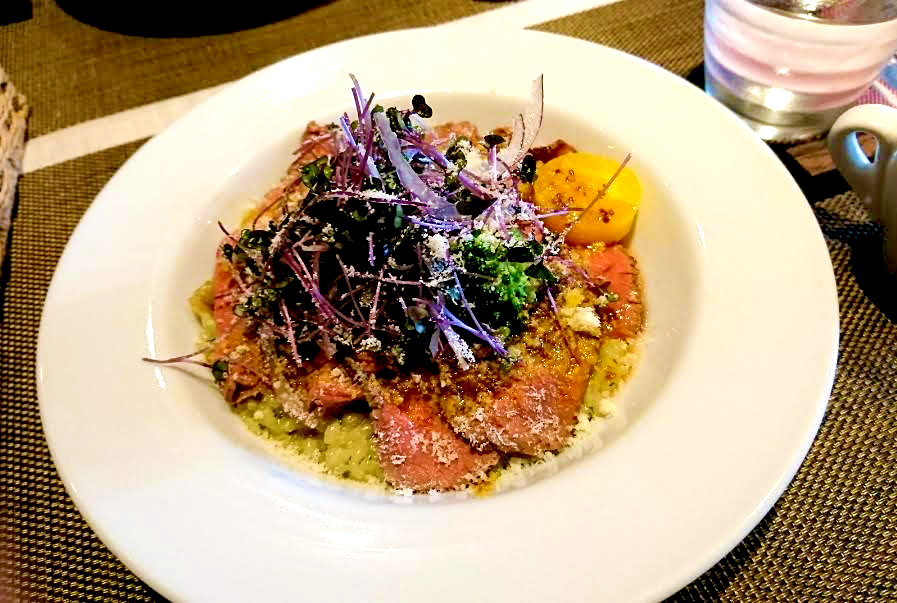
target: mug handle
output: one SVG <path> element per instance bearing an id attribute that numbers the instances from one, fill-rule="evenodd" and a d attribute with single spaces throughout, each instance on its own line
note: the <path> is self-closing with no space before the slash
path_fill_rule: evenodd
<path id="1" fill-rule="evenodd" d="M 897 149 L 897 110 L 887 105 L 866 104 L 854 107 L 843 113 L 834 123 L 828 136 L 828 146 L 836 166 L 853 189 L 870 209 L 874 219 L 881 219 L 885 179 L 892 157 Z M 870 162 L 857 139 L 857 132 L 868 132 L 878 140 L 878 149 Z"/>
<path id="2" fill-rule="evenodd" d="M 887 269 L 897 275 L 897 201 L 897 175 L 890 172 L 897 172 L 897 109 L 884 105 L 862 105 L 850 109 L 841 115 L 833 125 L 828 137 L 828 146 L 836 165 L 850 185 L 869 208 L 871 217 L 884 227 L 883 253 Z M 866 131 L 878 139 L 878 148 L 872 161 L 867 158 L 857 139 L 857 131 Z"/>

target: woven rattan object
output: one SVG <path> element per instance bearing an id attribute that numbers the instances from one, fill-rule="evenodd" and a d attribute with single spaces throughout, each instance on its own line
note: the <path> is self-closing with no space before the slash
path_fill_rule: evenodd
<path id="1" fill-rule="evenodd" d="M 11 222 L 18 177 L 22 169 L 28 107 L 25 97 L 18 93 L 0 66 L 0 266 L 2 266 L 7 245 L 7 237 Z"/>

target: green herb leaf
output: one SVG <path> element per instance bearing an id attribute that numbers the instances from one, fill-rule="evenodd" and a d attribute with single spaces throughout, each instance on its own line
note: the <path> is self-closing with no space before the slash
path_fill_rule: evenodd
<path id="1" fill-rule="evenodd" d="M 491 202 L 475 196 L 466 189 L 462 189 L 454 196 L 456 209 L 462 214 L 472 216 L 477 216 L 483 212 L 491 203 Z"/>
<path id="2" fill-rule="evenodd" d="M 542 255 L 544 246 L 533 239 L 527 242 L 522 246 L 518 246 L 512 247 L 507 250 L 507 260 L 515 262 L 533 262 Z"/>
<path id="3" fill-rule="evenodd" d="M 240 245 L 247 249 L 252 249 L 266 252 L 270 245 L 273 236 L 271 232 L 267 230 L 252 230 L 244 229 L 241 234 L 240 241 Z"/>
<path id="4" fill-rule="evenodd" d="M 333 173 L 333 168 L 330 166 L 328 157 L 324 156 L 319 158 L 303 167 L 301 171 L 301 178 L 303 183 L 312 191 L 320 190 L 326 188 Z"/>
<path id="5" fill-rule="evenodd" d="M 216 382 L 222 382 L 226 377 L 228 369 L 228 364 L 226 360 L 220 359 L 212 364 L 211 369 L 212 375 Z"/>
<path id="6" fill-rule="evenodd" d="M 462 147 L 469 143 L 469 139 L 464 136 L 456 137 L 446 151 L 445 156 L 455 164 L 460 170 L 466 166 L 467 161 Z"/>
<path id="7" fill-rule="evenodd" d="M 540 281 L 545 285 L 550 286 L 558 283 L 559 281 L 558 277 L 553 274 L 541 261 L 540 263 L 533 264 L 526 269 L 526 274 L 531 277 Z"/>
<path id="8" fill-rule="evenodd" d="M 536 174 L 536 163 L 534 158 L 531 154 L 527 154 L 522 161 L 519 170 L 519 177 L 525 182 L 531 183 L 535 180 Z"/>
<path id="9" fill-rule="evenodd" d="M 389 120 L 390 126 L 393 131 L 397 133 L 401 133 L 404 129 L 398 111 L 395 107 L 391 107 L 386 110 L 386 114 Z"/>
<path id="10" fill-rule="evenodd" d="M 424 118 L 428 118 L 432 117 L 433 111 L 431 107 L 427 104 L 423 95 L 417 94 L 412 97 L 412 108 L 413 112 Z"/>

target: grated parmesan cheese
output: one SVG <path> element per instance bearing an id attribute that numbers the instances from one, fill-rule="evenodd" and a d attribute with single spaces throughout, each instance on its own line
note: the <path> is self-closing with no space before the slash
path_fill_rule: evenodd
<path id="1" fill-rule="evenodd" d="M 439 259 L 447 259 L 449 255 L 449 241 L 443 234 L 433 234 L 426 239 L 426 244 L 433 256 Z"/>
<path id="2" fill-rule="evenodd" d="M 575 308 L 559 308 L 559 314 L 564 324 L 574 331 L 581 332 L 598 337 L 602 336 L 602 322 L 600 318 L 593 307 L 577 307 Z"/>

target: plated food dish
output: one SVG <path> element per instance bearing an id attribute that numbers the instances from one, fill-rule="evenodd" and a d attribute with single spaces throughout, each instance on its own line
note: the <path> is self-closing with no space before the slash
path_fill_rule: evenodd
<path id="1" fill-rule="evenodd" d="M 85 215 L 61 259 L 46 299 L 38 347 L 38 391 L 46 438 L 67 491 L 103 542 L 148 584 L 172 601 L 294 600 L 300 581 L 304 597 L 351 600 L 437 600 L 457 597 L 453 590 L 434 592 L 432 584 L 447 575 L 484 599 L 552 599 L 561 583 L 570 598 L 639 601 L 660 600 L 693 579 L 738 543 L 775 502 L 804 457 L 824 411 L 833 376 L 837 347 L 837 304 L 826 246 L 805 200 L 775 156 L 730 114 L 685 81 L 635 58 L 581 41 L 528 31 L 505 32 L 446 29 L 394 33 L 342 43 L 293 58 L 236 83 L 144 145 L 109 182 Z M 561 138 L 578 149 L 628 162 L 643 189 L 635 225 L 625 244 L 638 263 L 647 309 L 638 366 L 618 394 L 617 412 L 597 435 L 601 451 L 575 457 L 562 450 L 554 473 L 489 497 L 371 497 L 295 470 L 268 449 L 223 402 L 207 372 L 147 366 L 140 357 L 167 358 L 195 349 L 196 322 L 183 303 L 208 276 L 225 225 L 239 224 L 249 199 L 259 199 L 287 170 L 307 122 L 331 123 L 346 110 L 346 83 L 350 68 L 384 106 L 401 106 L 419 92 L 434 109 L 434 123 L 469 120 L 484 130 L 503 124 L 527 102 L 529 78 L 544 73 L 547 96 L 538 148 Z M 383 52 L 402 54 L 404 69 L 383 69 Z M 457 44 L 459 36 L 481 42 L 468 49 Z"/>
<path id="2" fill-rule="evenodd" d="M 562 140 L 535 148 L 543 112 L 543 78 L 535 80 L 529 105 L 514 118 L 514 129 L 496 128 L 483 136 L 469 120 L 430 126 L 433 110 L 421 94 L 413 95 L 407 108 L 385 107 L 364 93 L 353 75 L 354 117 L 345 112 L 335 123 L 306 125 L 287 173 L 244 217 L 236 230 L 223 226 L 212 275 L 189 299 L 202 331 L 198 353 L 153 363 L 198 363 L 208 367 L 225 400 L 253 431 L 316 470 L 365 485 L 412 493 L 472 489 L 481 495 L 503 484 L 509 471 L 518 483 L 529 465 L 552 462 L 560 451 L 586 438 L 595 425 L 613 412 L 612 395 L 633 368 L 645 313 L 636 263 L 622 242 L 632 229 L 640 196 L 639 180 L 623 162 L 579 151 Z"/>

